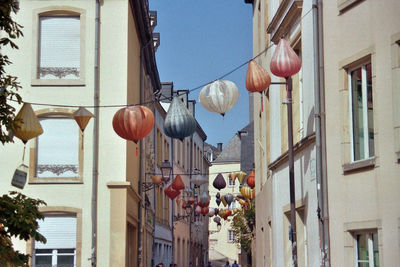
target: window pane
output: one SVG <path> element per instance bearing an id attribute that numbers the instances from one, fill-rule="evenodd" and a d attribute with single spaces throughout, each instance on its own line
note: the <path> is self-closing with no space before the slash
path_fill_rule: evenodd
<path id="1" fill-rule="evenodd" d="M 38 78 L 43 79 L 79 79 L 80 75 L 80 17 L 40 17 L 40 32 L 39 45 L 40 49 L 39 53 L 39 65 Z"/>
<path id="2" fill-rule="evenodd" d="M 373 245 L 373 249 L 374 263 L 374 267 L 378 267 L 380 266 L 379 263 L 379 254 L 378 239 L 378 235 L 379 234 L 375 233 L 373 235 L 372 233 Z"/>
<path id="3" fill-rule="evenodd" d="M 373 102 L 372 81 L 372 77 L 371 64 L 367 64 L 366 66 L 367 78 L 366 76 L 367 82 L 366 80 L 367 86 L 367 95 L 368 115 L 368 128 L 369 152 L 369 156 L 372 157 L 374 156 L 374 133 L 373 112 Z"/>
<path id="4" fill-rule="evenodd" d="M 359 160 L 364 158 L 364 145 L 363 122 L 363 116 L 362 93 L 361 72 L 361 68 L 351 72 L 351 78 L 352 110 L 352 114 L 353 130 L 352 134 L 353 136 L 353 140 L 354 160 Z"/>
<path id="5" fill-rule="evenodd" d="M 44 119 L 40 120 L 44 133 L 38 137 L 37 156 L 37 177 L 45 178 L 46 177 L 78 177 L 78 152 L 79 146 L 78 127 L 76 123 L 73 119 L 55 118 L 57 119 Z"/>
<path id="6" fill-rule="evenodd" d="M 63 256 L 58 255 L 57 260 L 57 266 L 60 267 L 73 267 L 74 265 L 74 255 L 70 255 L 66 256 L 67 255 L 61 255 Z"/>
<path id="7" fill-rule="evenodd" d="M 358 259 L 357 259 L 360 263 L 360 261 L 364 261 L 368 262 L 369 258 L 368 249 L 368 242 L 367 235 L 365 234 L 359 234 L 356 236 L 357 244 L 357 251 Z M 359 263 L 359 266 L 370 266 L 368 265 L 360 265 Z"/>
<path id="8" fill-rule="evenodd" d="M 52 256 L 40 256 L 36 255 L 35 258 L 35 267 L 52 267 Z"/>

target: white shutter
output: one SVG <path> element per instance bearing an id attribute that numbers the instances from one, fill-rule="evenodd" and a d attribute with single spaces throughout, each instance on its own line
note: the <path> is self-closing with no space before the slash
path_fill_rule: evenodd
<path id="1" fill-rule="evenodd" d="M 59 249 L 76 248 L 76 223 L 77 225 L 76 217 L 47 216 L 44 220 L 39 220 L 39 231 L 47 240 L 46 244 L 39 242 L 35 242 L 35 249 Z"/>
<path id="2" fill-rule="evenodd" d="M 40 17 L 40 45 L 39 68 L 38 78 L 45 79 L 75 79 L 79 78 L 80 62 L 80 17 Z"/>

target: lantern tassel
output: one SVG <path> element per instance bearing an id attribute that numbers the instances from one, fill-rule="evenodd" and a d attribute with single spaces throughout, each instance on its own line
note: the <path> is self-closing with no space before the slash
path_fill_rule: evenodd
<path id="1" fill-rule="evenodd" d="M 24 146 L 22 158 L 22 164 L 24 164 L 24 161 L 26 149 L 26 144 L 25 142 Z"/>
<path id="2" fill-rule="evenodd" d="M 81 143 L 82 141 L 81 147 L 82 151 L 84 148 L 84 133 L 81 129 Z"/>

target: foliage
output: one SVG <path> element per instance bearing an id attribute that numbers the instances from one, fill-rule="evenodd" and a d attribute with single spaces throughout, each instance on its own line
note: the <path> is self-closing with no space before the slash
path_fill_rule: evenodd
<path id="1" fill-rule="evenodd" d="M 0 197 L 0 266 L 28 266 L 29 256 L 14 250 L 11 240 L 11 237 L 18 238 L 26 241 L 32 238 L 37 241 L 46 243 L 45 237 L 38 232 L 38 219 L 42 219 L 45 217 L 39 212 L 38 207 L 41 205 L 46 205 L 45 201 L 30 198 L 18 192 L 13 191 L 8 194 L 6 194 Z"/>
<path id="2" fill-rule="evenodd" d="M 15 43 L 15 39 L 16 39 L 23 35 L 21 28 L 23 27 L 14 21 L 12 15 L 18 11 L 18 1 L 14 0 L 1 0 L 0 3 L 0 75 L 0 142 L 4 144 L 12 141 L 12 132 L 15 132 L 18 126 L 15 119 L 15 108 L 6 101 L 15 100 L 20 104 L 23 100 L 17 92 L 21 87 L 17 81 L 17 77 L 6 74 L 5 68 L 12 63 L 9 59 L 8 56 L 3 54 L 6 47 L 10 47 L 13 49 L 18 49 L 18 47 Z"/>
<path id="3" fill-rule="evenodd" d="M 251 248 L 251 244 L 253 237 L 253 229 L 255 225 L 255 205 L 254 200 L 250 200 L 252 201 L 248 203 L 247 208 L 244 208 L 237 212 L 232 221 L 231 225 L 234 232 L 235 239 L 235 243 L 241 246 L 242 249 L 247 252 L 250 252 Z"/>

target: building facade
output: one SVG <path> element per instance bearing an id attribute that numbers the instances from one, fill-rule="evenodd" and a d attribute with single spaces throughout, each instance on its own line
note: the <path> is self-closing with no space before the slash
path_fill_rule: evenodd
<path id="1" fill-rule="evenodd" d="M 331 266 L 397 266 L 400 261 L 399 247 L 400 241 L 400 167 L 399 163 L 400 73 L 400 21 L 399 17 L 400 5 L 399 1 L 323 1 L 323 29 L 325 84 L 327 171 L 328 179 L 330 246 Z"/>
<path id="2" fill-rule="evenodd" d="M 240 158 L 241 144 L 239 136 L 236 134 L 222 150 L 222 143 L 217 145 L 217 150 L 212 153 L 219 153 L 218 157 L 212 161 L 209 170 L 209 192 L 211 197 L 210 204 L 210 208 L 219 208 L 221 209 L 230 208 L 228 209 L 241 208 L 238 202 L 234 200 L 229 207 L 224 207 L 223 203 L 217 206 L 216 199 L 216 195 L 218 192 L 222 196 L 229 193 L 235 196 L 240 194 L 239 185 L 238 181 L 232 182 L 228 177 L 229 173 L 233 172 L 237 172 L 241 170 Z M 229 261 L 231 265 L 235 259 L 238 263 L 241 250 L 235 242 L 233 230 L 231 226 L 231 221 L 221 219 L 221 227 L 219 231 L 217 225 L 213 220 L 215 218 L 209 218 L 209 235 L 208 239 L 209 245 L 209 258 L 213 266 L 224 266 L 225 261 Z M 226 187 L 220 191 L 213 187 L 213 181 L 220 172 L 222 174 L 226 182 Z"/>
<path id="3" fill-rule="evenodd" d="M 24 37 L 18 40 L 19 50 L 6 52 L 14 63 L 9 70 L 21 83 L 22 89 L 20 93 L 25 102 L 44 103 L 46 105 L 32 105 L 44 131 L 39 137 L 28 142 L 25 163 L 28 167 L 28 181 L 22 192 L 30 197 L 43 199 L 48 205 L 40 209 L 45 214 L 45 220 L 39 222 L 41 232 L 48 239 L 46 244 L 15 241 L 14 245 L 19 250 L 32 255 L 31 265 L 50 264 L 56 265 L 62 262 L 70 266 L 151 266 L 153 224 L 145 219 L 153 216 L 152 208 L 142 209 L 147 204 L 142 190 L 145 168 L 154 168 L 147 160 L 152 148 L 151 137 L 137 144 L 121 139 L 112 129 L 112 119 L 118 108 L 87 108 L 96 116 L 89 123 L 85 131 L 81 132 L 71 115 L 80 106 L 116 105 L 137 104 L 145 100 L 152 100 L 153 92 L 161 88 L 155 63 L 152 33 L 147 1 L 126 0 L 110 1 L 22 1 L 15 21 L 24 26 Z M 12 144 L 7 144 L 0 150 L 0 157 L 8 159 L 8 164 L 1 163 L 0 172 L 2 177 L 10 177 L 0 181 L 1 194 L 11 190 L 10 181 L 14 171 L 18 166 L 23 148 L 18 139 Z"/>

